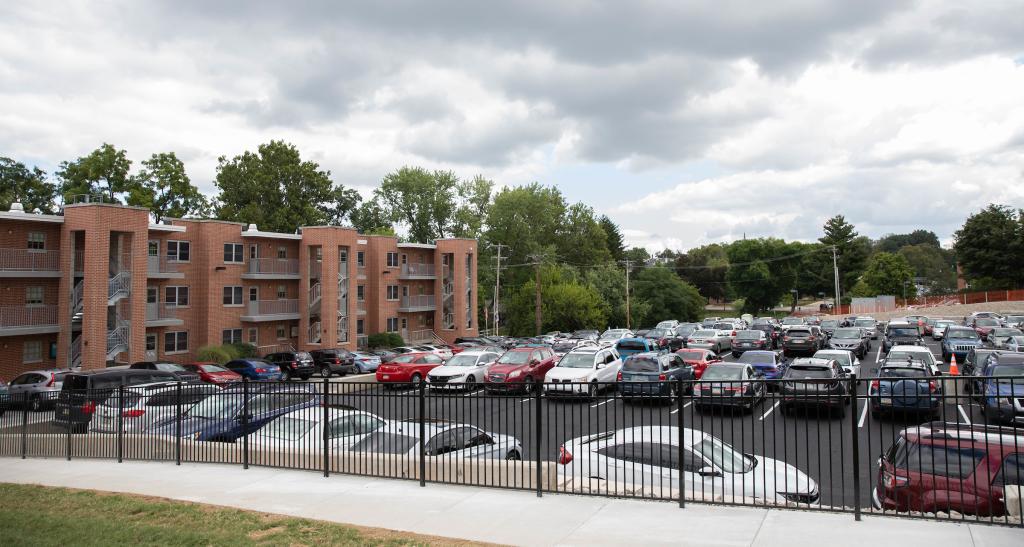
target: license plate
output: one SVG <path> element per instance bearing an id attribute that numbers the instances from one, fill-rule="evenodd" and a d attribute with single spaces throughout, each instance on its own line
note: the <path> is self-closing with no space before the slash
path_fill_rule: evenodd
<path id="1" fill-rule="evenodd" d="M 722 389 L 720 388 L 712 388 L 711 393 L 715 395 L 718 395 L 722 393 Z"/>
<path id="2" fill-rule="evenodd" d="M 885 405 L 892 405 L 892 398 L 885 397 L 880 399 L 880 404 Z"/>
<path id="3" fill-rule="evenodd" d="M 743 343 L 742 346 L 745 347 L 752 347 L 752 344 L 750 343 Z"/>
<path id="4" fill-rule="evenodd" d="M 382 375 L 382 379 L 387 380 L 389 379 L 389 375 L 385 374 L 386 375 Z"/>

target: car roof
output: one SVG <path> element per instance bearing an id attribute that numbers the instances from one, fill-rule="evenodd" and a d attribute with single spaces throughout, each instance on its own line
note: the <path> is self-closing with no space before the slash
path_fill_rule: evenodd
<path id="1" fill-rule="evenodd" d="M 790 367 L 810 366 L 827 367 L 833 361 L 829 359 L 816 358 L 810 357 L 812 358 L 798 358 L 793 361 L 790 365 Z"/>
<path id="2" fill-rule="evenodd" d="M 925 353 L 932 354 L 931 350 L 925 346 L 909 345 L 895 345 L 890 348 L 890 352 L 897 350 L 907 352 Z"/>

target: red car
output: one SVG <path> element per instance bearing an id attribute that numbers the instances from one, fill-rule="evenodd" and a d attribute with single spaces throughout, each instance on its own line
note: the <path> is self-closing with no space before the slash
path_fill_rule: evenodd
<path id="1" fill-rule="evenodd" d="M 684 362 L 691 367 L 694 373 L 694 378 L 699 380 L 706 369 L 709 365 L 722 362 L 722 360 L 712 351 L 705 349 L 684 349 L 674 352 L 682 357 Z"/>
<path id="2" fill-rule="evenodd" d="M 1001 326 L 1001 324 L 998 320 L 987 318 L 976 318 L 973 323 L 973 327 L 983 341 L 987 341 L 988 335 L 993 329 Z"/>
<path id="3" fill-rule="evenodd" d="M 525 347 L 508 350 L 490 369 L 485 377 L 485 388 L 487 392 L 529 392 L 540 385 L 543 381 L 547 372 L 555 366 L 557 360 L 552 349 L 548 347 Z"/>
<path id="4" fill-rule="evenodd" d="M 231 384 L 242 381 L 242 376 L 215 363 L 209 362 L 198 362 L 200 363 L 183 364 L 183 368 L 198 375 L 203 382 L 219 385 Z"/>
<path id="5" fill-rule="evenodd" d="M 434 353 L 422 352 L 398 354 L 379 366 L 376 372 L 376 382 L 387 384 L 412 384 L 417 385 L 426 378 L 429 371 L 444 364 L 444 360 Z"/>
<path id="6" fill-rule="evenodd" d="M 881 458 L 876 488 L 872 491 L 872 503 L 876 509 L 932 513 L 953 511 L 980 516 L 1003 516 L 1006 512 L 1003 485 L 1019 486 L 1024 479 L 1024 438 L 1018 430 L 989 426 L 934 422 L 901 431 L 895 442 Z"/>

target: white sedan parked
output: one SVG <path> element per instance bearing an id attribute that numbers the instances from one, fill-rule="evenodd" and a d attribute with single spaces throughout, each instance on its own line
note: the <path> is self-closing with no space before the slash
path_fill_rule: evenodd
<path id="1" fill-rule="evenodd" d="M 518 460 L 522 459 L 523 450 L 520 442 L 511 436 L 487 432 L 470 425 L 441 422 L 431 422 L 422 425 L 426 439 L 425 452 L 428 457 L 441 457 L 471 459 L 497 459 Z M 418 457 L 420 452 L 419 446 L 420 422 L 406 421 L 393 423 L 374 432 L 348 449 L 352 452 L 363 453 L 405 455 L 411 457 Z"/>
<path id="2" fill-rule="evenodd" d="M 854 377 L 861 377 L 861 363 L 857 357 L 850 350 L 828 349 L 816 351 L 812 358 L 817 358 L 834 360 L 839 363 L 847 374 Z"/>
<path id="3" fill-rule="evenodd" d="M 562 357 L 557 364 L 545 375 L 544 392 L 551 394 L 584 394 L 594 398 L 600 390 L 613 387 L 623 362 L 614 348 L 582 347 L 573 350 Z"/>
<path id="4" fill-rule="evenodd" d="M 479 382 L 483 382 L 490 368 L 500 357 L 498 353 L 486 350 L 468 350 L 455 355 L 442 366 L 430 370 L 427 376 L 427 386 L 432 389 L 474 389 Z"/>
<path id="5" fill-rule="evenodd" d="M 340 450 L 360 441 L 369 434 L 387 425 L 385 420 L 373 414 L 361 411 L 341 409 L 328 409 L 324 422 L 325 413 L 323 407 L 312 407 L 298 410 L 279 416 L 249 436 L 249 447 L 276 449 L 299 450 L 318 450 L 323 448 L 324 431 L 327 427 L 327 437 L 332 450 Z"/>

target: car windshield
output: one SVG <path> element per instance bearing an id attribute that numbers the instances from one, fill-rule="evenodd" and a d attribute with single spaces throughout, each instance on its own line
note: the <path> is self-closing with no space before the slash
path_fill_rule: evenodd
<path id="1" fill-rule="evenodd" d="M 803 319 L 797 318 L 785 318 L 782 322 L 783 325 L 799 325 L 804 323 Z"/>
<path id="2" fill-rule="evenodd" d="M 975 321 L 975 326 L 986 327 L 998 326 L 999 324 L 998 320 L 992 319 L 980 318 Z"/>
<path id="3" fill-rule="evenodd" d="M 1024 385 L 1019 378 L 1024 376 L 1024 363 L 1020 363 L 1018 364 L 1004 364 L 993 367 L 992 376 L 1012 377 L 1014 378 L 1002 378 L 997 381 L 1001 383 L 1013 383 L 1017 385 Z"/>
<path id="4" fill-rule="evenodd" d="M 811 332 L 806 330 L 792 329 L 788 331 L 787 336 L 794 338 L 802 338 L 811 336 Z"/>
<path id="5" fill-rule="evenodd" d="M 737 380 L 741 378 L 742 367 L 736 366 L 731 366 L 715 365 L 707 368 L 701 378 L 703 380 Z"/>
<path id="6" fill-rule="evenodd" d="M 475 355 L 469 355 L 459 354 L 454 356 L 445 363 L 446 366 L 451 367 L 471 367 L 476 366 L 478 357 Z"/>
<path id="7" fill-rule="evenodd" d="M 531 354 L 529 351 L 511 351 L 504 354 L 498 361 L 499 364 L 508 364 L 521 365 L 527 363 Z"/>
<path id="8" fill-rule="evenodd" d="M 758 330 L 746 330 L 737 332 L 736 339 L 745 340 L 756 340 L 760 339 L 763 335 L 762 331 Z"/>
<path id="9" fill-rule="evenodd" d="M 887 367 L 886 367 L 882 367 L 880 370 L 880 377 L 901 378 L 925 377 L 926 373 L 924 369 L 920 368 Z"/>
<path id="10" fill-rule="evenodd" d="M 291 441 L 298 440 L 307 434 L 314 426 L 315 422 L 309 420 L 290 417 L 286 416 L 282 416 L 272 421 L 260 430 L 260 435 L 272 438 Z"/>
<path id="11" fill-rule="evenodd" d="M 650 357 L 635 357 L 633 358 L 627 359 L 623 366 L 623 371 L 628 372 L 660 372 L 661 369 L 658 360 Z"/>
<path id="12" fill-rule="evenodd" d="M 716 331 L 708 330 L 700 330 L 693 333 L 692 336 L 697 337 L 714 337 L 717 333 Z"/>
<path id="13" fill-rule="evenodd" d="M 658 328 L 648 331 L 644 336 L 645 338 L 654 339 L 659 339 L 668 336 L 668 332 L 663 329 Z"/>
<path id="14" fill-rule="evenodd" d="M 676 353 L 685 360 L 701 360 L 703 357 L 703 352 L 697 351 L 681 351 Z"/>
<path id="15" fill-rule="evenodd" d="M 838 321 L 834 320 L 826 320 L 822 321 L 820 326 L 830 328 L 835 327 L 838 325 Z"/>
<path id="16" fill-rule="evenodd" d="M 741 355 L 738 362 L 752 364 L 774 364 L 775 361 L 774 354 L 769 353 L 747 352 Z"/>
<path id="17" fill-rule="evenodd" d="M 233 417 L 242 403 L 244 395 L 241 393 L 233 392 L 231 393 L 220 393 L 207 397 L 194 406 L 187 412 L 188 416 L 193 418 L 214 419 L 225 419 Z"/>
<path id="18" fill-rule="evenodd" d="M 952 321 L 939 320 L 941 321 L 936 321 L 935 326 L 936 327 L 947 327 L 956 323 Z"/>
<path id="19" fill-rule="evenodd" d="M 874 327 L 875 325 L 875 321 L 873 320 L 867 319 L 865 320 L 858 320 L 854 322 L 854 325 L 858 327 Z"/>
<path id="20" fill-rule="evenodd" d="M 846 339 L 861 338 L 862 331 L 858 328 L 842 328 L 836 330 L 832 338 L 841 339 Z"/>
<path id="21" fill-rule="evenodd" d="M 889 330 L 889 336 L 902 337 L 916 337 L 919 333 L 917 328 L 913 327 L 894 327 Z"/>
<path id="22" fill-rule="evenodd" d="M 885 359 L 889 359 L 899 361 L 908 360 L 912 359 L 916 361 L 922 361 L 930 364 L 934 364 L 934 355 L 929 351 L 916 351 L 892 350 Z"/>
<path id="23" fill-rule="evenodd" d="M 557 365 L 557 367 L 568 368 L 594 368 L 594 354 L 590 353 L 571 353 L 564 356 Z"/>
<path id="24" fill-rule="evenodd" d="M 744 455 L 717 439 L 709 436 L 691 447 L 694 451 L 712 462 L 715 467 L 726 473 L 745 473 L 753 469 L 756 461 L 752 458 Z"/>
<path id="25" fill-rule="evenodd" d="M 201 368 L 204 372 L 211 373 L 228 372 L 228 370 L 218 365 L 202 365 Z"/>
<path id="26" fill-rule="evenodd" d="M 831 374 L 829 369 L 825 367 L 801 366 L 791 366 L 787 371 L 786 378 L 810 379 L 831 378 Z"/>
<path id="27" fill-rule="evenodd" d="M 843 351 L 834 353 L 828 352 L 819 352 L 815 353 L 814 357 L 817 358 L 832 359 L 838 362 L 842 365 L 847 366 L 852 365 L 851 353 Z"/>
<path id="28" fill-rule="evenodd" d="M 976 341 L 979 339 L 978 335 L 975 331 L 967 329 L 951 329 L 946 330 L 945 336 L 947 339 L 954 340 L 963 340 Z"/>

